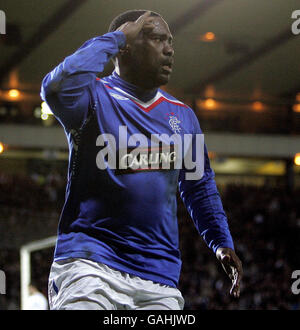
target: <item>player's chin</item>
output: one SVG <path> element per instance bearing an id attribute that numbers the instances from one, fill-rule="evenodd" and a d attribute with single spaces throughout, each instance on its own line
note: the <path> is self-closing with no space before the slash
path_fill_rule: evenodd
<path id="1" fill-rule="evenodd" d="M 170 73 L 160 73 L 157 78 L 157 82 L 159 86 L 161 86 L 165 85 L 169 82 L 170 78 Z"/>

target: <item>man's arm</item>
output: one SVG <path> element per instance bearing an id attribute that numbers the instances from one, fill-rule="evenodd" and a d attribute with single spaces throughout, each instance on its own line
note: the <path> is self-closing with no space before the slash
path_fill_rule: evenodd
<path id="1" fill-rule="evenodd" d="M 226 273 L 232 281 L 232 286 L 230 292 L 234 297 L 238 297 L 240 290 L 240 282 L 242 275 L 242 268 L 241 263 L 234 251 L 234 244 L 230 232 L 226 216 L 214 177 L 214 172 L 211 168 L 206 145 L 204 145 L 204 173 L 201 179 L 197 180 L 186 180 L 187 169 L 181 169 L 179 176 L 179 189 L 180 195 L 198 231 L 206 243 L 213 251 L 218 259 L 221 263 Z M 202 134 L 199 123 L 195 115 L 193 113 L 194 130 L 194 134 Z M 196 155 L 196 142 L 194 137 L 192 147 L 192 153 Z"/>
<path id="2" fill-rule="evenodd" d="M 88 112 L 89 106 L 95 101 L 94 92 L 95 94 L 96 74 L 103 71 L 105 66 L 111 58 L 118 54 L 120 50 L 133 41 L 144 27 L 153 28 L 151 21 L 146 21 L 152 12 L 148 11 L 134 22 L 128 22 L 122 25 L 117 31 L 105 34 L 87 41 L 73 54 L 69 56 L 43 79 L 41 91 L 41 98 L 47 102 L 53 112 L 59 119 L 65 127 L 80 127 Z"/>
<path id="3" fill-rule="evenodd" d="M 126 38 L 122 32 L 118 31 L 94 38 L 86 42 L 73 54 L 69 56 L 51 72 L 46 75 L 42 82 L 41 95 L 42 99 L 48 103 L 53 112 L 65 126 L 74 127 L 80 126 L 88 110 L 90 104 L 93 99 L 93 94 L 95 90 L 96 78 L 96 74 L 103 71 L 104 67 L 111 58 L 119 52 L 120 47 L 125 46 Z"/>
<path id="4" fill-rule="evenodd" d="M 206 145 L 204 147 L 204 173 L 201 179 L 197 180 L 187 180 L 186 177 L 187 170 L 184 169 L 180 171 L 179 178 L 179 189 L 180 195 L 200 234 L 210 249 L 211 248 L 215 254 L 219 247 L 226 247 L 234 250 L 234 244 L 229 229 L 227 220 L 216 184 L 214 178 L 214 172 L 210 167 L 210 165 Z"/>

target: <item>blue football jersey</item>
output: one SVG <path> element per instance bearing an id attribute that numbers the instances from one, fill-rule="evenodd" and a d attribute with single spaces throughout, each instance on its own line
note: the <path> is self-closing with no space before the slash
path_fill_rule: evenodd
<path id="1" fill-rule="evenodd" d="M 178 285 L 181 266 L 179 244 L 176 197 L 178 189 L 181 197 L 197 229 L 209 247 L 215 252 L 219 246 L 234 248 L 226 217 L 214 178 L 214 172 L 210 166 L 206 145 L 204 145 L 203 175 L 198 180 L 188 180 L 186 174 L 190 171 L 185 168 L 169 167 L 164 168 L 163 163 L 174 165 L 174 149 L 164 149 L 164 144 L 151 148 L 151 140 L 153 136 L 178 136 L 191 135 L 194 142 L 197 135 L 202 134 L 199 123 L 192 109 L 161 89 L 148 93 L 122 79 L 115 71 L 109 76 L 99 79 L 97 75 L 126 42 L 125 35 L 119 31 L 94 38 L 84 43 L 75 53 L 68 57 L 43 79 L 41 96 L 47 103 L 64 128 L 69 146 L 69 163 L 65 202 L 60 218 L 54 259 L 84 258 L 103 263 L 111 267 L 143 278 L 174 287 Z M 140 133 L 146 138 L 138 145 L 144 151 L 138 157 L 134 157 L 128 152 L 135 146 L 131 138 Z M 110 160 L 101 152 L 105 149 L 117 153 L 111 162 L 117 166 L 102 168 Z M 196 144 L 192 142 L 192 154 L 196 152 Z M 120 159 L 126 163 L 124 167 L 120 166 Z M 104 144 L 103 137 L 110 137 L 112 141 L 107 138 Z M 119 157 L 124 149 L 123 158 Z M 129 165 L 135 163 L 136 167 Z"/>

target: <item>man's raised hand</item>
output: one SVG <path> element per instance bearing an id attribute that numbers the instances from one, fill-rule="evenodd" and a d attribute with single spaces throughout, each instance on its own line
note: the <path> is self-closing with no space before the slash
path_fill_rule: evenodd
<path id="1" fill-rule="evenodd" d="M 127 22 L 120 26 L 117 30 L 117 31 L 121 31 L 125 34 L 126 40 L 126 44 L 129 45 L 135 40 L 140 32 L 143 28 L 152 29 L 154 28 L 154 25 L 150 22 L 152 21 L 148 19 L 151 14 L 151 11 L 147 11 L 147 12 L 140 16 L 136 21 L 132 22 Z"/>

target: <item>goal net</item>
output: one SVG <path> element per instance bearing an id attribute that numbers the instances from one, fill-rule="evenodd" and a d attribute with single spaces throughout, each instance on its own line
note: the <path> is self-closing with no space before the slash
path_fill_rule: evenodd
<path id="1" fill-rule="evenodd" d="M 20 292 L 21 302 L 21 310 L 23 310 L 26 305 L 26 301 L 29 296 L 29 285 L 31 281 L 32 266 L 31 263 L 31 253 L 35 251 L 41 250 L 52 247 L 55 245 L 57 237 L 53 236 L 40 240 L 31 242 L 22 246 L 20 249 L 20 286 L 21 294 Z"/>

